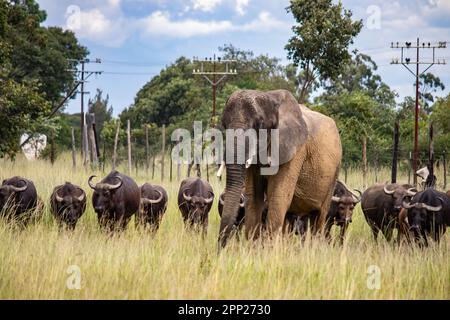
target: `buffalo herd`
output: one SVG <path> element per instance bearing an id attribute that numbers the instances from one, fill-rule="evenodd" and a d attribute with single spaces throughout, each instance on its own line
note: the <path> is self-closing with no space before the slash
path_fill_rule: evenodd
<path id="1" fill-rule="evenodd" d="M 340 228 L 339 239 L 342 244 L 351 221 L 354 208 L 360 201 L 362 211 L 376 241 L 380 231 L 388 242 L 392 239 L 393 229 L 397 229 L 397 239 L 399 243 L 403 236 L 408 242 L 415 241 L 421 245 L 427 245 L 429 237 L 438 242 L 450 224 L 450 190 L 446 193 L 429 188 L 419 192 L 413 185 L 392 183 L 378 183 L 371 186 L 362 193 L 357 189 L 352 190 L 338 179 L 335 185 L 323 230 L 326 238 L 330 239 L 330 231 L 333 225 Z M 162 186 L 146 183 L 139 187 L 132 178 L 114 170 L 99 182 L 93 183 L 95 176 L 91 176 L 86 183 L 93 189 L 92 206 L 97 215 L 99 226 L 108 231 L 120 231 L 126 228 L 133 215 L 135 215 L 136 226 L 157 231 L 168 206 L 168 193 Z M 207 181 L 200 178 L 187 178 L 181 182 L 178 193 L 178 207 L 186 228 L 201 231 L 204 236 L 207 232 L 209 215 L 215 196 L 212 186 Z M 38 210 L 39 199 L 33 181 L 16 176 L 3 181 L 0 187 L 0 205 L 2 217 L 8 220 L 14 219 L 26 224 L 30 221 L 31 213 Z M 50 210 L 59 227 L 74 230 L 80 217 L 84 214 L 87 206 L 87 194 L 82 188 L 69 182 L 55 187 L 50 197 Z M 308 215 L 299 216 L 287 212 L 283 230 L 304 236 L 310 223 Z M 239 201 L 238 212 L 234 225 L 235 231 L 239 231 L 245 223 L 245 216 L 247 197 L 243 188 Z M 218 213 L 222 216 L 226 190 L 218 198 Z M 267 202 L 265 195 L 262 222 L 266 222 L 267 212 Z"/>

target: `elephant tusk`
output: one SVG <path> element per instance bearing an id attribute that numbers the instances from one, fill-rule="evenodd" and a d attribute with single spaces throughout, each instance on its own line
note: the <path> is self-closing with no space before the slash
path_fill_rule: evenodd
<path id="1" fill-rule="evenodd" d="M 220 166 L 217 172 L 217 177 L 221 177 L 223 172 L 225 168 L 225 161 L 222 161 Z"/>
<path id="2" fill-rule="evenodd" d="M 250 158 L 246 161 L 246 165 L 245 166 L 247 170 L 251 165 L 252 163 L 252 158 Z"/>

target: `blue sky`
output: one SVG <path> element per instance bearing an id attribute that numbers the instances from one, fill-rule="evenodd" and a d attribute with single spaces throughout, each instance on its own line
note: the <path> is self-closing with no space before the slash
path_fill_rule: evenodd
<path id="1" fill-rule="evenodd" d="M 132 103 L 138 90 L 164 67 L 182 55 L 190 58 L 194 56 L 205 57 L 217 53 L 217 47 L 226 43 L 231 43 L 239 48 L 252 50 L 257 54 L 267 54 L 278 57 L 288 63 L 284 47 L 292 33 L 293 17 L 284 10 L 289 5 L 289 0 L 58 0 L 37 0 L 41 7 L 49 14 L 45 25 L 57 25 L 74 31 L 82 44 L 88 47 L 91 53 L 90 58 L 102 58 L 102 65 L 90 64 L 85 69 L 105 71 L 102 75 L 92 77 L 86 87 L 92 97 L 98 87 L 108 94 L 116 115 Z M 393 1 L 371 0 L 342 0 L 343 5 L 352 11 L 355 19 L 362 19 L 365 27 L 355 40 L 354 48 L 371 56 L 379 66 L 378 72 L 386 83 L 402 97 L 414 94 L 413 77 L 401 66 L 390 65 L 391 59 L 399 55 L 398 51 L 388 48 L 391 42 L 415 41 L 419 37 L 427 42 L 450 41 L 450 0 L 403 0 Z M 442 79 L 447 88 L 440 96 L 450 93 L 450 65 L 440 66 L 435 65 L 430 70 Z M 437 57 L 450 62 L 450 48 L 435 51 Z M 66 110 L 70 112 L 78 112 L 80 104 L 78 97 L 70 102 Z M 430 54 L 424 50 L 423 59 Z"/>

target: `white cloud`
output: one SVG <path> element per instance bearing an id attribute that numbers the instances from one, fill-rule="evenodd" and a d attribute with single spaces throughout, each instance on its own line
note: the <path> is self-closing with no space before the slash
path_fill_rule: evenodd
<path id="1" fill-rule="evenodd" d="M 245 11 L 249 4 L 250 0 L 236 0 L 236 10 L 239 15 L 245 15 L 246 12 Z"/>
<path id="2" fill-rule="evenodd" d="M 148 17 L 142 20 L 145 29 L 145 33 L 152 35 L 186 38 L 199 35 L 205 35 L 232 30 L 233 27 L 231 22 L 226 20 L 222 21 L 202 21 L 191 19 L 176 21 L 171 20 L 168 12 L 155 11 Z"/>
<path id="3" fill-rule="evenodd" d="M 214 8 L 222 2 L 222 0 L 192 0 L 194 10 L 199 10 L 207 12 L 210 12 L 214 10 Z"/>
<path id="4" fill-rule="evenodd" d="M 86 39 L 110 47 L 120 47 L 128 37 L 131 30 L 130 25 L 131 21 L 125 21 L 125 19 L 120 16 L 112 18 L 108 17 L 99 9 L 95 9 L 83 11 L 78 9 L 74 9 L 76 10 L 67 12 L 66 17 L 66 28 L 73 31 L 82 39 Z"/>
<path id="5" fill-rule="evenodd" d="M 270 15 L 270 13 L 266 11 L 261 11 L 263 12 L 260 12 L 257 19 L 250 22 L 238 28 L 238 29 L 246 31 L 262 31 L 280 28 L 287 27 L 288 27 L 288 24 L 279 20 L 278 20 Z"/>
<path id="6" fill-rule="evenodd" d="M 214 21 L 203 21 L 192 19 L 188 19 L 176 21 L 172 20 L 169 13 L 167 12 L 156 11 L 146 18 L 142 20 L 142 24 L 145 30 L 145 34 L 152 36 L 164 36 L 178 38 L 187 38 L 195 36 L 201 36 L 226 32 L 235 32 L 242 31 L 246 32 L 255 31 L 262 31 L 280 28 L 286 26 L 284 23 L 272 17 L 269 13 L 264 11 L 259 14 L 258 18 L 246 24 L 241 25 L 237 25 L 228 20 Z"/>
<path id="7" fill-rule="evenodd" d="M 425 22 L 424 22 L 423 18 L 420 17 L 416 15 L 410 15 L 405 18 L 394 19 L 386 21 L 384 24 L 386 27 L 391 28 L 395 30 L 404 29 L 415 29 L 420 28 L 425 26 Z"/>

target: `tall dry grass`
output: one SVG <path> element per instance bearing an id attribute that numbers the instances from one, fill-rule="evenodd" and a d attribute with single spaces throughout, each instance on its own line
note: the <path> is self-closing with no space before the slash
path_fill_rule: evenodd
<path id="1" fill-rule="evenodd" d="M 217 238 L 219 223 L 216 201 L 210 214 L 210 225 L 205 239 L 184 229 L 176 201 L 179 182 L 163 183 L 169 194 L 169 206 L 158 233 L 154 235 L 138 232 L 132 222 L 123 234 L 111 237 L 99 231 L 90 200 L 92 193 L 86 183 L 91 171 L 80 169 L 73 172 L 69 155 L 65 155 L 53 166 L 44 161 L 28 162 L 20 158 L 13 162 L 0 160 L 0 178 L 19 175 L 32 179 L 35 183 L 39 194 L 46 204 L 44 218 L 36 224 L 21 231 L 0 221 L 0 299 L 248 299 L 450 299 L 450 262 L 449 258 L 450 236 L 446 235 L 438 245 L 434 243 L 426 249 L 388 243 L 383 239 L 375 243 L 358 205 L 346 241 L 342 247 L 317 238 L 307 238 L 303 243 L 293 236 L 262 243 L 251 243 L 244 240 L 232 242 L 221 254 L 217 254 Z M 88 208 L 74 233 L 59 232 L 48 211 L 48 199 L 54 186 L 67 180 L 80 185 L 88 192 Z M 349 170 L 347 184 L 362 189 L 362 174 L 356 170 Z M 80 271 L 80 289 L 70 289 L 73 277 L 79 274 L 72 267 Z M 144 170 L 139 170 L 137 177 L 133 169 L 133 176 L 140 185 L 147 180 Z M 379 181 L 389 180 L 389 170 L 383 169 L 376 173 Z M 211 177 L 216 196 L 221 192 L 224 184 Z M 368 184 L 375 182 L 375 171 L 370 171 Z M 154 182 L 159 183 L 160 172 L 156 172 Z M 379 287 L 376 281 L 379 270 Z M 97 172 L 101 176 L 106 174 Z"/>

